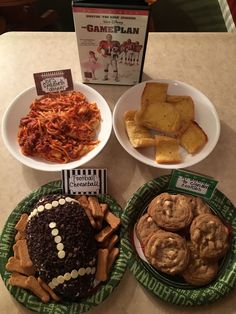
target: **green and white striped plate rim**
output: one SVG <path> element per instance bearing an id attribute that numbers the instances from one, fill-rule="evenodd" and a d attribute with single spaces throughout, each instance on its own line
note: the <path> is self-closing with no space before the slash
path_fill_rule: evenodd
<path id="1" fill-rule="evenodd" d="M 154 269 L 152 272 L 150 264 L 147 266 L 143 260 L 139 257 L 134 248 L 132 239 L 133 227 L 138 218 L 153 198 L 157 195 L 168 190 L 169 175 L 157 178 L 146 183 L 137 190 L 130 199 L 127 204 L 122 215 L 122 219 L 125 229 L 129 230 L 122 238 L 122 246 L 126 256 L 130 256 L 128 266 L 131 271 L 140 284 L 142 284 L 149 292 L 165 301 L 176 305 L 187 306 L 192 306 L 208 304 L 216 301 L 231 291 L 235 285 L 236 281 L 236 216 L 235 207 L 225 195 L 216 189 L 212 198 L 208 203 L 215 212 L 219 214 L 230 228 L 231 236 L 231 246 L 229 254 L 224 260 L 217 277 L 215 281 L 206 286 L 198 288 L 185 286 L 178 283 L 170 284 L 170 277 L 164 278 L 156 275 Z"/>
<path id="2" fill-rule="evenodd" d="M 78 303 L 74 302 L 61 302 L 59 303 L 52 301 L 46 304 L 42 302 L 35 296 L 22 288 L 10 286 L 7 282 L 10 276 L 10 274 L 5 268 L 8 258 L 13 255 L 12 247 L 14 243 L 16 232 L 14 228 L 22 213 L 29 213 L 33 205 L 41 196 L 56 193 L 61 193 L 61 181 L 53 181 L 33 191 L 24 199 L 18 204 L 9 217 L 5 225 L 0 238 L 0 272 L 3 280 L 7 288 L 16 300 L 23 304 L 26 307 L 36 312 L 43 313 L 57 314 L 74 313 L 83 313 L 94 307 L 104 301 L 113 291 L 119 283 L 122 278 L 127 267 L 128 260 L 120 243 L 120 252 L 119 256 L 114 264 L 113 268 L 108 280 L 100 285 L 97 291 L 92 295 Z M 111 196 L 107 195 L 99 195 L 98 197 L 100 201 L 108 204 L 111 211 L 118 216 L 121 217 L 121 208 Z M 124 234 L 125 230 L 123 227 L 123 223 L 121 223 L 120 235 Z"/>

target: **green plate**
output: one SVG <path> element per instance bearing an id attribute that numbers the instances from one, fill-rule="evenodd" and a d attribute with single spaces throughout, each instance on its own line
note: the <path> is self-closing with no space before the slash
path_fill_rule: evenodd
<path id="1" fill-rule="evenodd" d="M 18 301 L 28 308 L 36 312 L 45 313 L 63 314 L 68 313 L 81 313 L 85 312 L 99 304 L 108 297 L 119 283 L 123 276 L 127 266 L 128 259 L 122 247 L 121 240 L 120 243 L 120 253 L 113 267 L 108 280 L 104 283 L 100 284 L 98 288 L 94 294 L 83 300 L 79 303 L 73 302 L 54 302 L 52 301 L 46 304 L 39 301 L 39 299 L 27 291 L 21 288 L 12 286 L 7 283 L 11 274 L 5 268 L 8 258 L 13 255 L 12 247 L 15 241 L 15 236 L 16 232 L 14 228 L 22 213 L 26 212 L 29 213 L 33 205 L 38 201 L 41 196 L 54 193 L 61 193 L 61 181 L 54 181 L 42 186 L 31 193 L 23 200 L 22 200 L 12 212 L 7 221 L 0 238 L 0 272 L 3 280 L 7 288 L 17 301 Z M 98 197 L 100 201 L 108 204 L 111 211 L 118 216 L 121 217 L 121 208 L 111 196 L 107 195 L 99 195 Z M 123 227 L 123 223 L 121 223 L 120 235 L 125 234 L 125 230 Z"/>
<path id="2" fill-rule="evenodd" d="M 161 299 L 176 305 L 189 306 L 194 306 L 212 303 L 221 298 L 232 290 L 235 285 L 236 279 L 236 223 L 235 208 L 231 202 L 220 191 L 216 189 L 212 198 L 208 203 L 214 212 L 229 226 L 231 247 L 226 257 L 222 260 L 217 278 L 211 283 L 203 287 L 197 288 L 184 283 L 178 276 L 172 277 L 157 271 L 149 264 L 140 258 L 135 248 L 133 234 L 134 225 L 139 217 L 145 210 L 150 201 L 157 195 L 168 190 L 169 175 L 157 178 L 146 183 L 137 190 L 130 199 L 127 204 L 122 215 L 122 220 L 126 229 L 129 230 L 124 236 L 122 240 L 125 251 L 125 255 L 129 255 L 129 268 L 137 280 L 150 292 Z"/>

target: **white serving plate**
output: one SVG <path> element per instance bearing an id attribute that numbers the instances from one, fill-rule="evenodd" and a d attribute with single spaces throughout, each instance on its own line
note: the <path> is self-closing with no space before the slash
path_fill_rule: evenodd
<path id="1" fill-rule="evenodd" d="M 60 171 L 64 169 L 71 169 L 79 167 L 96 157 L 101 151 L 107 143 L 111 133 L 112 127 L 112 117 L 110 109 L 104 98 L 94 89 L 82 83 L 74 83 L 74 89 L 79 91 L 86 95 L 87 100 L 90 102 L 96 102 L 101 114 L 102 122 L 97 134 L 97 137 L 100 142 L 94 149 L 84 156 L 77 160 L 64 164 L 47 161 L 40 158 L 26 156 L 22 154 L 17 139 L 18 128 L 20 119 L 28 113 L 30 105 L 34 99 L 39 97 L 36 92 L 36 88 L 34 86 L 25 90 L 21 93 L 10 103 L 3 116 L 2 123 L 2 135 L 5 146 L 11 154 L 14 157 L 23 164 L 34 169 L 45 171 Z"/>
<path id="2" fill-rule="evenodd" d="M 160 164 L 155 161 L 155 148 L 141 148 L 137 149 L 132 147 L 129 140 L 125 129 L 124 118 L 124 113 L 129 110 L 134 109 L 139 109 L 141 105 L 141 96 L 146 82 L 143 82 L 134 86 L 126 91 L 119 99 L 114 109 L 113 116 L 113 128 L 116 136 L 119 142 L 128 153 L 136 159 L 143 163 L 154 167 L 168 169 L 176 169 L 189 167 L 201 161 L 211 153 L 218 141 L 220 133 L 220 122 L 214 106 L 208 98 L 201 92 L 195 88 L 183 82 L 175 80 L 161 79 L 150 81 L 153 82 L 161 82 L 169 84 L 168 90 L 168 94 L 173 95 L 187 95 L 191 96 L 195 104 L 195 120 L 202 128 L 208 136 L 208 141 L 201 151 L 193 155 L 189 154 L 182 148 L 179 149 L 183 160 L 181 163 L 171 164 Z"/>

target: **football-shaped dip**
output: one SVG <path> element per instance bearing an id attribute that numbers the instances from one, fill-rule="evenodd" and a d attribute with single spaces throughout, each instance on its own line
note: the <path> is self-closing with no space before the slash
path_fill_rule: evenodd
<path id="1" fill-rule="evenodd" d="M 35 269 L 41 279 L 45 281 L 54 292 L 63 299 L 72 300 L 85 297 L 90 293 L 93 288 L 96 269 L 97 249 L 97 245 L 94 236 L 94 231 L 84 210 L 77 201 L 67 196 L 57 194 L 45 196 L 38 201 L 33 210 L 29 216 L 26 228 L 26 237 L 29 254 Z"/>

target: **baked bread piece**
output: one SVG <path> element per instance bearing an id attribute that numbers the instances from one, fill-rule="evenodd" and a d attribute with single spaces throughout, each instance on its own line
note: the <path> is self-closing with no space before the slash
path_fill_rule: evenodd
<path id="1" fill-rule="evenodd" d="M 167 83 L 149 82 L 147 82 L 143 90 L 143 92 L 141 98 L 141 105 L 145 105 L 147 101 L 151 103 L 161 101 L 159 102 L 164 102 L 166 101 L 168 85 Z"/>
<path id="2" fill-rule="evenodd" d="M 147 212 L 151 216 L 158 226 L 164 229 L 171 231 L 176 231 L 184 228 L 190 225 L 192 221 L 193 216 L 192 211 L 192 206 L 191 202 L 189 202 L 188 198 L 183 195 L 178 194 L 174 195 L 167 193 L 162 193 L 155 197 L 149 204 Z"/>
<path id="3" fill-rule="evenodd" d="M 192 242 L 188 241 L 187 245 L 189 249 L 190 256 L 189 261 L 187 268 L 183 271 L 182 275 L 186 282 L 195 286 L 201 286 L 205 285 L 209 283 L 216 277 L 219 267 L 217 261 L 207 261 L 206 259 L 202 259 L 199 255 L 199 253 L 195 246 L 194 246 Z"/>
<path id="4" fill-rule="evenodd" d="M 154 102 L 147 99 L 143 105 L 142 103 L 141 109 L 137 111 L 135 117 L 135 121 L 139 124 L 158 131 L 161 132 L 174 134 L 180 130 L 181 124 L 180 116 L 179 112 L 175 109 L 174 105 L 166 102 L 161 102 L 157 100 Z"/>
<path id="5" fill-rule="evenodd" d="M 138 238 L 141 243 L 142 247 L 145 247 L 147 242 L 152 235 L 157 231 L 160 230 L 160 229 L 151 217 L 150 217 L 147 213 L 142 216 L 141 216 L 136 225 L 136 234 Z"/>
<path id="6" fill-rule="evenodd" d="M 167 102 L 174 104 L 176 109 L 177 109 L 180 114 L 181 124 L 181 128 L 179 132 L 182 133 L 186 130 L 192 120 L 194 120 L 194 103 L 191 97 L 189 96 L 168 95 L 167 95 Z"/>
<path id="7" fill-rule="evenodd" d="M 155 136 L 156 146 L 156 151 L 155 158 L 156 162 L 161 164 L 168 163 L 180 163 L 182 160 L 179 150 L 179 141 L 176 139 L 171 137 L 163 136 Z"/>
<path id="8" fill-rule="evenodd" d="M 187 245 L 186 240 L 179 235 L 175 233 L 163 231 L 157 231 L 149 239 L 145 248 L 145 255 L 147 259 L 150 263 L 153 266 L 157 269 L 165 273 L 173 275 L 180 273 L 187 267 L 189 259 L 189 253 Z"/>
<path id="9" fill-rule="evenodd" d="M 196 121 L 191 121 L 189 126 L 185 131 L 180 137 L 180 145 L 184 147 L 187 151 L 188 153 L 193 154 L 197 153 L 207 142 L 208 141 L 208 137 L 207 136 L 203 130 L 197 123 Z"/>
<path id="10" fill-rule="evenodd" d="M 191 240 L 198 250 L 200 257 L 207 259 L 212 259 L 216 260 L 220 258 L 225 254 L 228 249 L 229 245 L 229 238 L 228 240 L 229 233 L 227 228 L 216 215 L 210 214 L 200 214 L 194 219 L 190 227 L 190 234 Z"/>
<path id="11" fill-rule="evenodd" d="M 155 141 L 154 137 L 151 133 L 147 128 L 141 125 L 139 125 L 134 121 L 134 117 L 136 113 L 136 110 L 131 110 L 126 112 L 125 113 L 124 118 L 126 131 L 131 144 L 134 148 L 139 148 L 144 147 L 155 146 Z"/>

